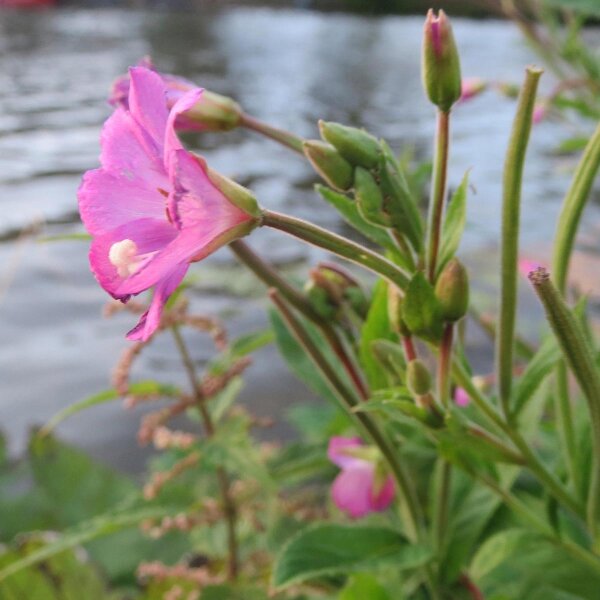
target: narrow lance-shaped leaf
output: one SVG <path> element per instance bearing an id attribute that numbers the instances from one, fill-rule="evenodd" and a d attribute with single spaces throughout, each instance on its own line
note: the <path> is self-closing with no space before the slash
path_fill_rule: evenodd
<path id="1" fill-rule="evenodd" d="M 448 206 L 443 226 L 440 252 L 437 270 L 439 275 L 445 265 L 455 254 L 460 244 L 466 221 L 466 204 L 469 179 L 469 171 L 463 177 L 461 183 L 452 196 Z"/>

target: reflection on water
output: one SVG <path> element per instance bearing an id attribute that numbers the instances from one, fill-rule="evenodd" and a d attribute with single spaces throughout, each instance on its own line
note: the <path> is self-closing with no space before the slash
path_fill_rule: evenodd
<path id="1" fill-rule="evenodd" d="M 99 127 L 110 111 L 104 100 L 112 80 L 141 57 L 149 54 L 162 70 L 176 72 L 217 91 L 236 97 L 249 112 L 305 136 L 316 136 L 317 118 L 363 124 L 398 150 L 410 143 L 423 157 L 429 149 L 433 126 L 432 111 L 422 97 L 419 69 L 421 19 L 409 18 L 371 18 L 282 10 L 228 8 L 194 14 L 112 11 L 64 10 L 39 13 L 0 12 L 0 238 L 7 240 L 0 245 L 0 336 L 1 422 L 9 425 L 14 443 L 30 423 L 42 421 L 59 408 L 106 386 L 108 372 L 123 343 L 122 334 L 133 319 L 125 316 L 107 322 L 99 317 L 105 297 L 88 273 L 84 247 L 76 243 L 37 244 L 15 241 L 15 232 L 39 219 L 54 223 L 47 231 L 54 234 L 77 229 L 75 192 L 82 172 L 97 165 Z M 502 155 L 514 106 L 490 93 L 455 112 L 451 183 L 455 186 L 466 169 L 473 167 L 472 181 L 477 193 L 471 197 L 465 246 L 466 256 L 487 256 L 479 267 L 489 267 L 498 227 Z M 298 157 L 250 133 L 238 131 L 222 135 L 208 134 L 193 140 L 216 168 L 251 186 L 264 205 L 285 210 L 333 228 L 341 228 L 336 215 L 321 203 L 310 190 L 315 177 Z M 456 34 L 463 53 L 463 73 L 519 81 L 524 66 L 533 60 L 509 23 L 456 21 Z M 525 245 L 546 241 L 554 227 L 554 217 L 568 178 L 557 174 L 555 161 L 547 156 L 557 139 L 558 127 L 548 122 L 535 129 L 528 169 L 523 217 Z M 119 406 L 97 409 L 66 424 L 63 433 L 112 459 L 126 462 L 122 454 L 134 448 L 128 436 L 136 416 L 124 417 Z M 287 374 L 273 382 L 274 351 L 260 355 L 246 393 L 266 414 L 285 397 L 305 397 L 305 392 Z M 250 330 L 265 323 L 261 303 L 222 295 L 197 298 L 199 308 L 212 312 L 238 308 L 233 324 L 239 330 Z M 280 262 L 302 257 L 306 251 L 278 234 L 260 231 L 253 236 L 252 244 Z M 158 341 L 140 368 L 141 375 L 162 370 L 165 379 L 180 376 L 176 361 L 169 358 L 169 345 Z M 195 341 L 196 356 L 206 359 L 210 346 Z M 211 259 L 213 265 L 232 261 L 225 249 Z"/>

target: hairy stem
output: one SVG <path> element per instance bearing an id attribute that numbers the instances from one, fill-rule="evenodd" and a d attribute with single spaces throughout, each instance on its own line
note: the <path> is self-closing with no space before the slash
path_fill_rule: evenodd
<path id="1" fill-rule="evenodd" d="M 262 224 L 285 232 L 293 236 L 316 246 L 322 248 L 359 265 L 383 277 L 403 289 L 408 285 L 407 275 L 398 267 L 381 255 L 361 245 L 304 220 L 264 209 L 262 219 Z"/>
<path id="2" fill-rule="evenodd" d="M 229 479 L 225 470 L 220 466 L 216 472 L 227 529 L 228 560 L 227 565 L 229 581 L 233 581 L 237 578 L 239 570 L 239 555 L 236 530 L 237 509 L 231 496 Z M 171 330 L 189 380 L 204 426 L 206 435 L 211 438 L 215 433 L 215 427 L 206 405 L 206 400 L 204 396 L 201 383 L 198 379 L 193 361 L 178 326 L 174 325 Z"/>
<path id="3" fill-rule="evenodd" d="M 275 288 L 288 302 L 309 320 L 319 328 L 351 379 L 362 399 L 367 399 L 370 394 L 359 369 L 347 348 L 343 340 L 331 323 L 316 313 L 303 294 L 286 280 L 270 265 L 260 257 L 241 239 L 230 243 L 229 247 L 239 260 L 244 264 L 264 283 L 269 287 Z"/>
<path id="4" fill-rule="evenodd" d="M 450 112 L 437 111 L 437 122 L 434 161 L 430 202 L 428 216 L 427 239 L 427 270 L 429 281 L 434 284 L 440 243 L 446 187 L 448 164 L 449 138 L 449 128 Z"/>

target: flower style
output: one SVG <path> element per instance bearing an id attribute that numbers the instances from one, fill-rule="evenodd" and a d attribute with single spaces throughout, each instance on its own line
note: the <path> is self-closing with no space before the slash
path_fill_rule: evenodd
<path id="1" fill-rule="evenodd" d="M 243 113 L 241 107 L 230 98 L 204 90 L 202 95 L 198 97 L 196 102 L 190 105 L 187 110 L 177 115 L 175 122 L 175 128 L 180 131 L 192 131 L 196 132 L 209 131 L 225 131 L 233 129 L 240 125 Z M 138 63 L 138 67 L 142 67 L 153 71 L 160 77 L 166 90 L 166 102 L 169 109 L 173 107 L 185 94 L 197 88 L 194 83 L 184 78 L 156 71 L 150 57 L 145 57 Z M 129 109 L 130 75 L 121 75 L 114 83 L 108 101 L 113 106 Z"/>
<path id="2" fill-rule="evenodd" d="M 250 232 L 257 225 L 260 212 L 253 198 L 244 190 L 210 172 L 202 160 L 184 149 L 174 130 L 174 121 L 201 98 L 202 89 L 191 90 L 180 98 L 169 112 L 165 100 L 165 86 L 158 75 L 142 66 L 130 69 L 131 84 L 128 95 L 128 110 L 119 107 L 105 123 L 101 138 L 101 168 L 86 172 L 78 192 L 80 213 L 86 228 L 93 238 L 90 251 L 91 268 L 100 285 L 115 298 L 125 302 L 131 297 L 153 287 L 154 293 L 149 309 L 127 335 L 130 340 L 147 340 L 158 327 L 165 303 L 184 277 L 190 263 L 202 259 L 223 245 Z M 227 189 L 225 195 L 219 188 Z"/>
<path id="3" fill-rule="evenodd" d="M 382 472 L 377 462 L 377 457 L 373 456 L 372 449 L 364 445 L 359 437 L 332 437 L 329 442 L 328 456 L 331 461 L 343 470 L 335 480 L 332 487 L 332 498 L 337 507 L 355 519 L 363 517 L 372 512 L 382 511 L 389 507 L 395 495 L 394 483 L 392 477 Z"/>

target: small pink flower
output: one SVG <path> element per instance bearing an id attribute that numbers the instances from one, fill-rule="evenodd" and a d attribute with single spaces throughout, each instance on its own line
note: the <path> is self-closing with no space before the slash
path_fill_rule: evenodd
<path id="1" fill-rule="evenodd" d="M 463 79 L 461 83 L 461 96 L 458 102 L 465 102 L 473 98 L 483 92 L 487 87 L 487 82 L 480 78 L 474 77 Z"/>
<path id="2" fill-rule="evenodd" d="M 460 407 L 464 407 L 468 406 L 470 402 L 470 398 L 468 394 L 465 389 L 461 387 L 457 387 L 454 393 L 454 400 L 456 405 Z"/>
<path id="3" fill-rule="evenodd" d="M 539 101 L 534 107 L 532 118 L 532 122 L 535 124 L 539 124 L 542 121 L 547 117 L 549 107 L 547 101 Z"/>
<path id="4" fill-rule="evenodd" d="M 530 272 L 534 271 L 541 266 L 540 263 L 531 260 L 527 258 L 520 258 L 518 261 L 518 271 L 523 277 L 527 278 Z"/>
<path id="5" fill-rule="evenodd" d="M 193 89 L 178 100 L 169 113 L 165 101 L 166 90 L 159 76 L 144 67 L 130 69 L 131 84 L 128 95 L 128 110 L 119 106 L 105 124 L 101 138 L 101 168 L 86 172 L 78 192 L 80 213 L 86 228 L 93 237 L 90 252 L 91 268 L 100 285 L 115 298 L 125 302 L 131 297 L 153 287 L 154 293 L 149 309 L 127 336 L 130 340 L 147 340 L 158 327 L 165 303 L 184 277 L 191 262 L 202 259 L 223 245 L 249 232 L 256 225 L 256 218 L 233 203 L 213 183 L 202 160 L 185 150 L 174 132 L 174 121 L 199 99 L 202 89 Z"/>
<path id="6" fill-rule="evenodd" d="M 238 126 L 241 121 L 242 111 L 239 105 L 229 98 L 205 90 L 202 95 L 184 111 L 177 115 L 175 122 L 175 128 L 180 131 L 191 131 L 195 132 L 210 131 L 222 131 L 232 129 Z M 171 109 L 186 93 L 198 88 L 193 82 L 181 77 L 156 71 L 150 57 L 145 57 L 138 63 L 138 67 L 142 67 L 153 71 L 160 77 L 165 87 L 167 108 Z M 114 83 L 108 101 L 113 106 L 129 110 L 129 100 L 130 78 L 129 74 L 121 75 Z"/>
<path id="7" fill-rule="evenodd" d="M 395 494 L 394 483 L 392 477 L 388 475 L 381 476 L 377 471 L 375 462 L 353 454 L 353 450 L 363 447 L 367 449 L 359 438 L 335 437 L 330 439 L 328 450 L 328 458 L 343 470 L 335 480 L 332 487 L 332 498 L 337 507 L 353 518 L 360 518 L 372 512 L 381 512 L 390 506 Z"/>

